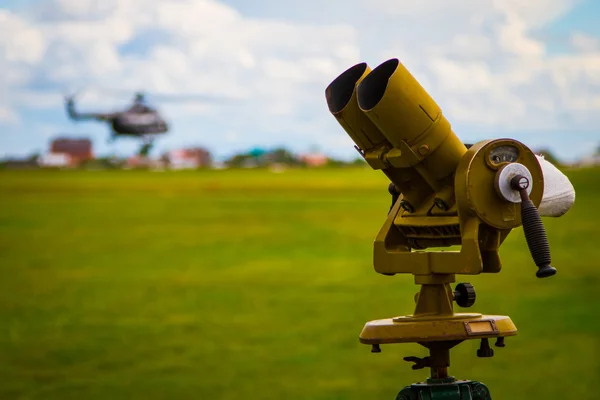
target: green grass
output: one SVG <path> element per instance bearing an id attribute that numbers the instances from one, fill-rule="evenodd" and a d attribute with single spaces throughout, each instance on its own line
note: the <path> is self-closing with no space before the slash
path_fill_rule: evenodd
<path id="1" fill-rule="evenodd" d="M 390 200 L 384 175 L 367 169 L 292 171 L 276 174 L 264 171 L 140 172 L 0 171 L 0 399 L 393 399 L 403 386 L 427 377 L 427 370 L 414 371 L 401 358 L 408 355 L 425 356 L 427 351 L 417 345 L 387 345 L 379 355 L 357 341 L 365 321 L 413 312 L 412 297 L 417 289 L 410 276 L 385 277 L 374 273 L 371 262 L 372 240 L 384 220 Z M 510 315 L 520 332 L 490 359 L 476 358 L 477 341 L 463 343 L 452 352 L 451 374 L 486 382 L 495 399 L 597 399 L 600 370 L 600 258 L 599 229 L 600 169 L 568 171 L 577 192 L 576 206 L 562 218 L 545 220 L 558 275 L 548 280 L 538 280 L 521 229 L 513 231 L 501 249 L 505 269 L 499 274 L 467 278 L 477 287 L 478 299 L 473 311 Z"/>

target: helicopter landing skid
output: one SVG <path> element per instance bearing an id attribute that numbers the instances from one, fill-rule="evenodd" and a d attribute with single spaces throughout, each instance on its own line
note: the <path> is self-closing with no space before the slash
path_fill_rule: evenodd
<path id="1" fill-rule="evenodd" d="M 138 156 L 143 157 L 147 157 L 151 150 L 153 146 L 154 142 L 154 138 L 146 136 L 142 136 L 142 145 L 138 153 Z"/>

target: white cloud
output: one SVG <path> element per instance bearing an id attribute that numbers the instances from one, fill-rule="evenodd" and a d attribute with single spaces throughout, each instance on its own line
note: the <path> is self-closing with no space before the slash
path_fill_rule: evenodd
<path id="1" fill-rule="evenodd" d="M 0 9 L 0 47 L 3 51 L 2 57 L 5 62 L 16 64 L 22 63 L 31 64 L 39 62 L 42 57 L 44 48 L 44 39 L 40 30 L 22 19 L 5 10 Z"/>
<path id="2" fill-rule="evenodd" d="M 0 110 L 16 110 L 19 106 L 61 108 L 60 98 L 24 89 L 30 82 L 56 92 L 73 87 L 97 86 L 171 93 L 202 93 L 239 98 L 238 103 L 160 106 L 174 122 L 198 114 L 198 125 L 208 121 L 222 131 L 213 133 L 230 141 L 246 132 L 263 135 L 264 140 L 287 138 L 288 143 L 301 140 L 324 144 L 345 143 L 345 135 L 328 113 L 324 98 L 324 87 L 340 73 L 358 61 L 368 60 L 372 68 L 390 57 L 398 57 L 432 95 L 453 123 L 465 128 L 514 131 L 577 128 L 600 123 L 600 48 L 598 39 L 575 33 L 570 41 L 574 51 L 568 54 L 551 54 L 546 43 L 533 34 L 570 9 L 577 1 L 559 0 L 448 0 L 411 1 L 375 0 L 369 3 L 348 0 L 344 18 L 323 23 L 294 22 L 294 15 L 279 19 L 251 18 L 215 0 L 51 0 L 36 9 L 31 18 L 0 10 Z M 321 1 L 305 0 L 304 7 L 322 8 Z M 108 101 L 94 98 L 93 106 L 106 108 Z M 198 135 L 196 130 L 181 130 L 177 134 Z M 119 48 L 129 45 L 136 51 L 124 53 Z"/>
<path id="3" fill-rule="evenodd" d="M 562 15 L 578 3 L 582 3 L 582 0 L 531 0 L 527 1 L 515 0 L 493 0 L 492 2 L 495 9 L 518 16 L 529 28 L 538 28 Z"/>
<path id="4" fill-rule="evenodd" d="M 524 20 L 515 12 L 506 12 L 506 22 L 498 28 L 498 42 L 501 49 L 508 54 L 524 57 L 539 57 L 543 55 L 545 49 L 543 44 L 527 36 L 527 29 L 528 27 Z"/>
<path id="5" fill-rule="evenodd" d="M 3 124 L 15 124 L 19 122 L 18 116 L 17 115 L 14 111 L 7 107 L 0 107 L 0 125 Z"/>
<path id="6" fill-rule="evenodd" d="M 441 0 L 407 3 L 388 0 L 374 0 L 388 13 L 396 16 L 403 27 L 397 30 L 405 34 L 407 38 L 381 51 L 381 58 L 397 56 L 422 83 L 442 108 L 452 122 L 475 128 L 512 131 L 574 129 L 573 124 L 594 121 L 600 123 L 600 110 L 595 99 L 600 90 L 597 39 L 580 35 L 573 37 L 572 44 L 582 51 L 554 56 L 548 49 L 548 45 L 533 35 L 536 31 L 571 8 L 577 1 L 558 0 L 525 2 L 514 0 L 464 0 L 449 2 Z M 408 37 L 418 39 L 411 43 Z"/>
<path id="7" fill-rule="evenodd" d="M 571 44 L 578 50 L 585 53 L 597 53 L 600 49 L 600 38 L 594 37 L 577 32 L 571 36 Z"/>

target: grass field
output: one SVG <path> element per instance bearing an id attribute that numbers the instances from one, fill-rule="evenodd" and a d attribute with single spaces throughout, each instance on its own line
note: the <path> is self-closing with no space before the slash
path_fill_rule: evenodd
<path id="1" fill-rule="evenodd" d="M 394 399 L 401 387 L 427 377 L 428 370 L 413 371 L 401 357 L 427 355 L 418 345 L 387 345 L 380 354 L 372 354 L 369 347 L 358 343 L 358 335 L 365 321 L 413 312 L 412 298 L 417 289 L 410 276 L 385 277 L 374 273 L 371 262 L 372 242 L 385 217 L 390 202 L 384 175 L 367 169 L 293 171 L 277 174 L 264 171 L 138 172 L 0 171 L 0 399 Z M 451 373 L 457 377 L 481 380 L 489 386 L 494 399 L 598 399 L 600 371 L 600 251 L 599 236 L 600 169 L 568 171 L 577 192 L 576 206 L 561 219 L 545 219 L 558 275 L 546 280 L 538 280 L 521 229 L 513 231 L 501 249 L 505 269 L 499 274 L 465 278 L 476 285 L 478 300 L 473 311 L 510 315 L 520 332 L 490 359 L 476 358 L 477 341 L 467 342 L 453 350 Z"/>

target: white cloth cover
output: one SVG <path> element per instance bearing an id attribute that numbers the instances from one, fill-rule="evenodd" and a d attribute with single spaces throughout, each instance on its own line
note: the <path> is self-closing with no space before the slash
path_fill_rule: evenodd
<path id="1" fill-rule="evenodd" d="M 575 199 L 575 190 L 568 178 L 558 169 L 541 155 L 536 156 L 541 167 L 544 179 L 544 190 L 542 200 L 538 208 L 539 216 L 546 217 L 559 217 L 565 214 L 571 207 L 574 203 Z"/>

